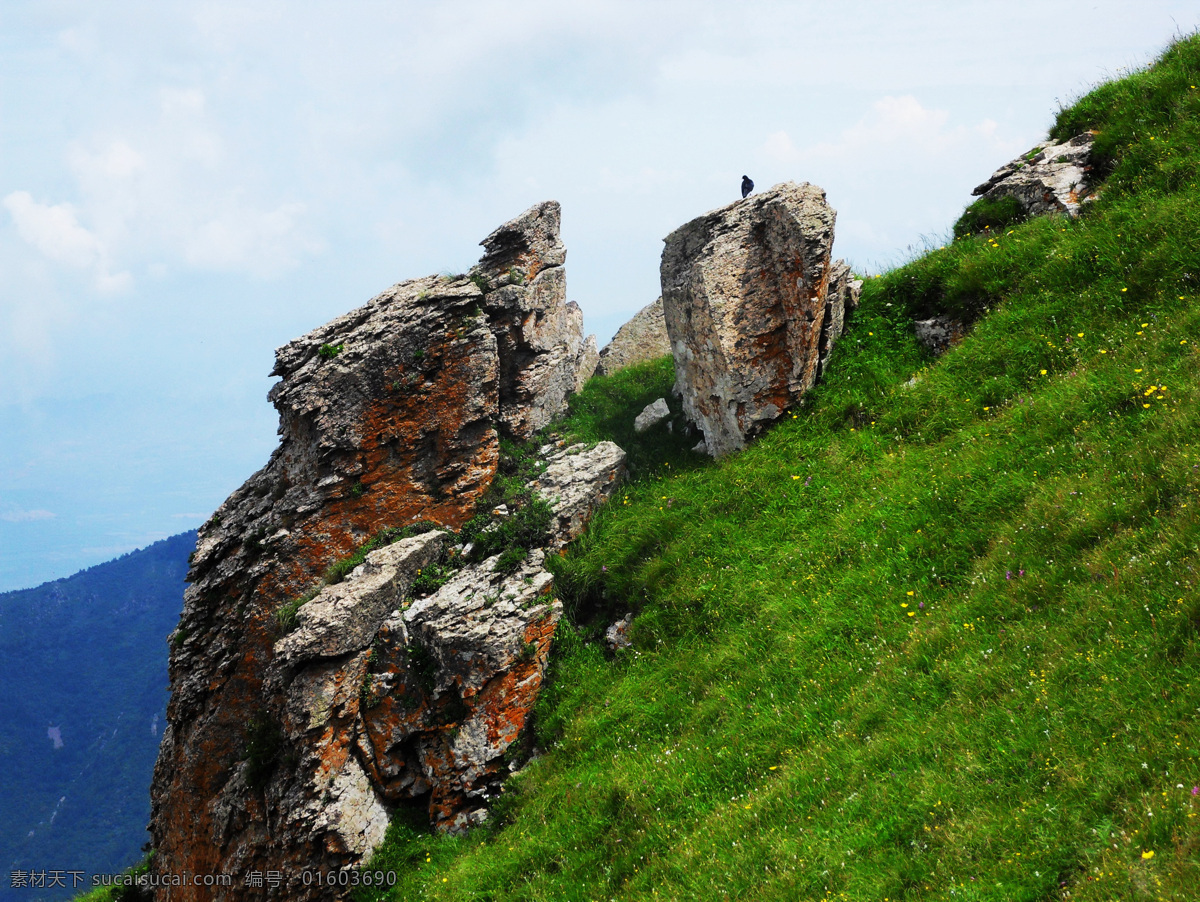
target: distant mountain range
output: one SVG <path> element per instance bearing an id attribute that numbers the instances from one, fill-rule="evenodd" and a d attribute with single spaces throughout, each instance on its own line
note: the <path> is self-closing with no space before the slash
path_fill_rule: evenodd
<path id="1" fill-rule="evenodd" d="M 83 888 L 71 889 L 73 871 L 89 882 L 93 874 L 118 872 L 141 859 L 149 811 L 149 784 L 164 724 L 167 699 L 167 637 L 179 620 L 188 557 L 196 545 L 193 530 L 37 588 L 0 593 L 0 816 L 0 859 L 10 871 L 62 872 L 67 887 L 52 889 L 16 889 L 9 873 L 0 882 L 0 899 L 69 899 Z"/>

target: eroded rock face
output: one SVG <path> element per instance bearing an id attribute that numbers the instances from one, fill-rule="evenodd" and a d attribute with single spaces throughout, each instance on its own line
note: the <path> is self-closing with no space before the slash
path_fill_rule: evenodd
<path id="1" fill-rule="evenodd" d="M 555 515 L 550 547 L 557 550 L 579 534 L 596 507 L 609 499 L 626 474 L 626 456 L 624 451 L 613 442 L 604 441 L 589 449 L 586 445 L 578 444 L 556 450 L 544 449 L 546 466 L 534 484 L 537 491 L 550 503 Z"/>
<path id="2" fill-rule="evenodd" d="M 694 219 L 666 237 L 660 270 L 665 320 L 675 363 L 677 389 L 682 393 L 685 415 L 703 432 L 706 451 L 715 458 L 741 448 L 747 439 L 776 419 L 814 384 L 844 324 L 846 312 L 856 304 L 859 290 L 843 263 L 830 263 L 836 216 L 820 188 L 806 183 L 785 183 Z"/>
<path id="3" fill-rule="evenodd" d="M 864 281 L 854 278 L 849 266 L 844 260 L 837 260 L 831 265 L 828 288 L 826 293 L 825 320 L 819 343 L 818 377 L 827 372 L 830 355 L 836 340 L 844 330 L 847 317 L 858 307 Z"/>
<path id="4" fill-rule="evenodd" d="M 596 373 L 599 361 L 599 355 L 595 335 L 589 334 L 584 341 L 577 363 L 575 382 L 575 392 L 581 391 L 586 382 Z"/>
<path id="5" fill-rule="evenodd" d="M 1082 204 L 1093 196 L 1088 176 L 1091 169 L 1090 154 L 1094 136 L 1090 133 L 1084 133 L 1058 145 L 1048 141 L 1036 145 L 1032 150 L 1001 167 L 984 183 L 973 190 L 973 195 L 995 199 L 1005 196 L 1015 197 L 1028 215 L 1055 213 L 1077 215 Z"/>
<path id="6" fill-rule="evenodd" d="M 498 555 L 463 570 L 437 592 L 396 613 L 384 624 L 371 655 L 372 682 L 357 743 L 383 799 L 392 803 L 428 795 L 428 808 L 434 826 L 456 833 L 485 819 L 487 801 L 499 791 L 500 782 L 509 772 L 503 757 L 523 728 L 542 683 L 551 639 L 562 612 L 561 603 L 551 597 L 552 577 L 542 568 L 544 551 L 534 551 L 514 574 L 504 576 L 494 572 Z"/>
<path id="7" fill-rule="evenodd" d="M 567 396 L 580 384 L 581 363 L 589 356 L 583 332 L 583 315 L 576 303 L 566 301 L 565 250 L 559 237 L 560 206 L 552 201 L 539 204 L 497 229 L 481 243 L 486 253 L 470 275 L 480 284 L 489 287 L 484 302 L 498 345 L 500 358 L 500 421 L 504 429 L 518 438 L 527 439 L 565 410 Z"/>
<path id="8" fill-rule="evenodd" d="M 479 311 L 480 291 L 472 284 L 430 278 L 399 284 L 359 309 L 281 348 L 274 371 L 284 378 L 270 393 L 280 413 L 281 442 L 268 463 L 220 507 L 200 534 L 170 660 L 172 696 L 151 792 L 155 866 L 160 873 L 227 873 L 274 869 L 312 855 L 326 861 L 323 843 L 276 826 L 289 788 L 272 797 L 245 782 L 250 723 L 278 721 L 278 702 L 266 686 L 277 636 L 276 610 L 311 586 L 325 569 L 381 528 L 427 518 L 454 527 L 473 514 L 474 502 L 490 485 L 498 458 L 495 416 L 498 366 L 495 338 Z M 176 888 L 174 899 L 220 898 L 210 888 Z M 344 757 L 323 764 L 337 780 L 354 769 Z M 335 861 L 353 850 L 335 849 Z"/>
<path id="9" fill-rule="evenodd" d="M 671 353 L 671 346 L 666 327 L 661 297 L 643 308 L 618 330 L 611 341 L 601 350 L 596 370 L 600 375 L 608 375 L 637 364 L 662 357 Z"/>
<path id="10" fill-rule="evenodd" d="M 562 275 L 556 204 L 539 206 L 489 238 L 483 266 L 505 267 L 506 286 L 480 278 L 427 277 L 398 284 L 360 308 L 278 349 L 271 398 L 280 413 L 280 444 L 267 465 L 230 496 L 200 533 L 170 664 L 172 696 L 151 792 L 156 873 L 231 874 L 234 887 L 170 887 L 170 900 L 339 898 L 329 887 L 301 883 L 303 873 L 353 866 L 378 845 L 395 803 L 422 803 L 440 828 L 457 829 L 478 819 L 503 770 L 503 753 L 522 727 L 538 690 L 559 610 L 537 551 L 511 576 L 495 574 L 487 560 L 461 570 L 435 594 L 411 604 L 416 577 L 449 553 L 448 533 L 433 530 L 379 549 L 340 583 L 321 574 L 380 530 L 427 520 L 453 531 L 474 514 L 497 469 L 498 427 L 516 423 L 517 431 L 561 411 L 576 378 L 582 342 L 578 308 L 545 301 Z M 589 499 L 578 481 L 568 481 L 553 501 L 560 524 L 579 524 L 612 487 L 597 483 Z M 246 886 L 252 872 L 283 874 L 281 885 Z M 293 609 L 296 628 L 289 632 L 277 614 Z M 605 479 L 618 479 L 621 466 L 608 457 Z M 556 316 L 564 325 L 555 332 L 544 325 Z"/>

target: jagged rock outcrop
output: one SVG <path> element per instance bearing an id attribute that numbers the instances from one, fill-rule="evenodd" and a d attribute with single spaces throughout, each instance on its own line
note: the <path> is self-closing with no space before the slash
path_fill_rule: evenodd
<path id="1" fill-rule="evenodd" d="M 1092 133 L 1084 133 L 1058 145 L 1049 141 L 1039 143 L 1032 150 L 1002 166 L 984 183 L 973 189 L 973 195 L 994 199 L 1006 196 L 1015 197 L 1027 215 L 1054 213 L 1078 214 L 1081 205 L 1093 196 L 1088 177 L 1091 170 L 1090 154 L 1094 137 Z"/>
<path id="2" fill-rule="evenodd" d="M 363 728 L 357 741 L 384 799 L 392 803 L 429 794 L 428 808 L 434 826 L 457 832 L 486 818 L 486 802 L 496 794 L 509 769 L 503 757 L 524 726 L 542 683 L 551 639 L 562 612 L 562 604 L 551 597 L 552 577 L 543 569 L 544 551 L 535 550 L 511 576 L 495 573 L 498 555 L 464 570 L 432 596 L 416 601 L 385 622 L 370 663 L 376 675 L 362 715 Z"/>
<path id="3" fill-rule="evenodd" d="M 596 371 L 599 375 L 609 375 L 627 367 L 662 357 L 671 353 L 670 340 L 667 333 L 661 297 L 639 311 L 617 331 L 612 340 L 600 351 Z"/>
<path id="4" fill-rule="evenodd" d="M 552 201 L 539 204 L 498 228 L 482 241 L 485 254 L 470 276 L 488 291 L 483 302 L 497 342 L 500 359 L 500 422 L 514 437 L 529 438 L 565 409 L 566 397 L 592 373 L 579 377 L 591 356 L 583 334 L 583 313 L 575 302 L 567 302 L 564 264 L 566 252 L 559 238 L 560 206 Z"/>
<path id="5" fill-rule="evenodd" d="M 842 260 L 838 260 L 831 264 L 825 306 L 826 314 L 818 345 L 818 359 L 817 376 L 822 376 L 827 370 L 830 355 L 837 338 L 843 333 L 847 317 L 858 307 L 864 281 L 855 278 L 848 264 Z"/>
<path id="6" fill-rule="evenodd" d="M 675 364 L 677 389 L 682 393 L 685 416 L 703 432 L 705 449 L 714 458 L 742 448 L 746 440 L 776 419 L 813 385 L 862 288 L 842 262 L 830 263 L 836 215 L 817 186 L 788 182 L 706 214 L 677 229 L 666 238 L 660 269 L 665 320 Z"/>
<path id="7" fill-rule="evenodd" d="M 171 900 L 339 898 L 329 887 L 301 884 L 302 873 L 351 866 L 377 846 L 395 804 L 420 803 L 439 827 L 453 830 L 478 820 L 504 772 L 503 754 L 520 731 L 538 690 L 559 611 L 538 550 L 496 572 L 497 557 L 460 566 L 450 533 L 434 529 L 376 549 L 345 579 L 327 569 L 381 531 L 419 522 L 453 531 L 474 516 L 497 471 L 500 429 L 520 436 L 561 412 L 576 381 L 583 342 L 579 309 L 563 302 L 557 204 L 541 204 L 488 237 L 484 259 L 471 277 L 429 277 L 400 283 L 354 311 L 278 349 L 270 398 L 280 412 L 280 444 L 265 467 L 234 492 L 201 530 L 170 661 L 172 697 L 152 788 L 153 868 L 159 874 L 230 874 L 234 887 L 170 887 Z M 621 477 L 625 455 L 613 445 L 570 455 L 576 462 L 545 497 L 554 512 L 549 548 L 570 539 Z M 282 886 L 245 886 L 242 878 L 253 872 L 281 872 Z M 542 479 L 555 468 L 561 449 L 549 449 Z M 452 577 L 438 588 L 431 573 Z"/>

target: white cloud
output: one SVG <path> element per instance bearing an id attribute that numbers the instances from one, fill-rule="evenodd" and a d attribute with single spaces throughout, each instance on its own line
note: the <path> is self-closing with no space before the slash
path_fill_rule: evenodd
<path id="1" fill-rule="evenodd" d="M 762 149 L 768 157 L 779 162 L 790 162 L 798 158 L 798 152 L 791 138 L 786 131 L 780 130 L 769 135 Z"/>
<path id="2" fill-rule="evenodd" d="M 246 273 L 260 278 L 278 275 L 323 249 L 323 242 L 308 232 L 305 203 L 263 200 L 273 192 L 269 173 L 246 157 L 254 149 L 252 141 L 227 141 L 222 135 L 230 127 L 214 119 L 205 91 L 194 87 L 160 87 L 156 94 L 156 117 L 74 144 L 67 157 L 81 197 L 79 207 L 96 226 L 91 233 L 79 226 L 72 206 L 62 205 L 76 229 L 77 259 L 89 252 L 95 260 L 116 257 L 143 265 L 148 273 L 163 273 L 179 262 L 195 269 Z M 110 291 L 129 285 L 129 275 L 99 270 L 96 287 Z"/>
<path id="3" fill-rule="evenodd" d="M 955 145 L 962 145 L 965 139 L 977 133 L 963 125 L 948 129 L 949 113 L 944 110 L 928 110 L 912 95 L 882 97 L 872 104 L 872 111 L 842 133 L 837 141 L 819 143 L 813 149 L 814 155 L 838 158 L 848 155 L 875 154 L 884 147 L 893 152 L 898 147 L 910 152 L 943 153 Z"/>
<path id="4" fill-rule="evenodd" d="M 50 206 L 36 202 L 27 191 L 16 191 L 5 197 L 4 202 L 22 238 L 48 258 L 79 268 L 92 267 L 103 254 L 99 239 L 78 223 L 74 207 L 70 203 Z"/>
<path id="5" fill-rule="evenodd" d="M 297 265 L 300 255 L 319 252 L 322 246 L 321 242 L 303 237 L 298 226 L 306 208 L 302 203 L 289 203 L 265 212 L 235 205 L 217 217 L 201 223 L 189 232 L 184 253 L 187 262 L 195 267 L 229 271 L 244 271 L 263 278 Z"/>
<path id="6" fill-rule="evenodd" d="M 3 203 L 8 210 L 22 238 L 49 259 L 80 269 L 92 270 L 96 287 L 100 292 L 108 293 L 128 289 L 132 280 L 128 272 L 110 273 L 107 248 L 95 234 L 80 224 L 73 205 L 65 203 L 52 206 L 36 202 L 27 191 L 15 191 L 5 197 Z"/>
<path id="7" fill-rule="evenodd" d="M 28 510 L 13 509 L 13 510 L 0 511 L 0 521 L 15 523 L 27 522 L 53 519 L 57 516 L 52 512 L 40 509 Z"/>

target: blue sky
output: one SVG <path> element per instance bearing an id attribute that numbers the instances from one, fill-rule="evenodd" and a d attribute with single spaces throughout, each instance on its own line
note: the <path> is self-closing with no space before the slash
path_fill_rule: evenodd
<path id="1" fill-rule="evenodd" d="M 1174 35 L 1200 25 L 1194 4 L 1171 2 L 842 3 L 780 2 L 349 2 L 5 2 L 0 18 L 0 591 L 38 584 L 196 526 L 270 455 L 278 420 L 266 400 L 274 347 L 356 306 L 398 280 L 469 267 L 490 229 L 544 198 L 562 202 L 569 291 L 602 344 L 630 314 L 656 297 L 661 239 L 685 220 L 736 198 L 743 172 L 763 188 L 788 179 L 821 184 L 838 213 L 836 252 L 864 271 L 879 271 L 946 233 L 979 181 L 1042 138 L 1057 109 L 1094 83 L 1150 61 Z"/>

